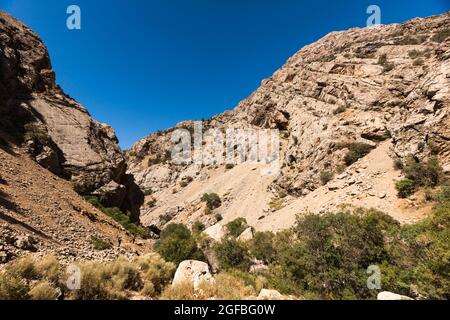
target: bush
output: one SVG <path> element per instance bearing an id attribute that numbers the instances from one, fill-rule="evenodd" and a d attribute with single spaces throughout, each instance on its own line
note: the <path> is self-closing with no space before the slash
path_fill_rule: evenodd
<path id="1" fill-rule="evenodd" d="M 394 160 L 393 166 L 395 170 L 403 170 L 404 166 L 402 160 L 397 158 L 397 159 Z"/>
<path id="2" fill-rule="evenodd" d="M 0 300 L 25 300 L 29 299 L 29 288 L 24 279 L 16 275 L 10 273 L 10 272 L 5 271 L 0 273 Z"/>
<path id="3" fill-rule="evenodd" d="M 46 281 L 42 281 L 33 286 L 29 293 L 31 300 L 37 300 L 41 301 L 46 300 L 56 300 L 58 297 L 58 290 L 50 283 Z"/>
<path id="4" fill-rule="evenodd" d="M 225 170 L 230 170 L 234 168 L 235 165 L 233 164 L 226 164 L 225 168 L 227 169 Z"/>
<path id="5" fill-rule="evenodd" d="M 215 193 L 211 193 L 209 194 L 205 193 L 202 197 L 201 200 L 207 203 L 207 208 L 211 211 L 216 209 L 220 207 L 222 204 L 220 197 Z"/>
<path id="6" fill-rule="evenodd" d="M 442 182 L 443 176 L 443 170 L 439 163 L 438 159 L 435 157 L 430 158 L 426 163 L 422 163 L 418 161 L 411 157 L 406 162 L 404 167 L 403 172 L 406 178 L 413 181 L 416 186 L 423 187 L 433 187 L 437 186 Z"/>
<path id="7" fill-rule="evenodd" d="M 235 276 L 231 274 L 226 273 L 222 273 L 216 276 L 214 284 L 201 284 L 200 289 L 204 291 L 206 298 L 213 297 L 219 300 L 244 300 L 256 295 L 255 289 L 250 286 L 245 284 L 242 280 Z"/>
<path id="8" fill-rule="evenodd" d="M 248 226 L 247 222 L 245 218 L 238 218 L 228 223 L 225 227 L 227 228 L 228 232 L 231 236 L 236 238 L 240 236 L 248 227 Z"/>
<path id="9" fill-rule="evenodd" d="M 449 203 L 450 203 L 450 186 L 446 185 L 447 186 L 442 186 L 441 190 L 435 195 L 435 201 L 442 205 L 442 204 Z"/>
<path id="10" fill-rule="evenodd" d="M 197 246 L 195 240 L 187 227 L 181 224 L 170 224 L 160 233 L 160 238 L 155 245 L 155 250 L 167 261 L 175 263 L 177 265 L 183 261 L 188 260 L 193 260 L 206 261 L 205 257 L 201 250 Z"/>
<path id="11" fill-rule="evenodd" d="M 320 175 L 320 180 L 322 185 L 325 185 L 333 179 L 334 175 L 332 172 L 328 171 L 322 171 Z"/>
<path id="12" fill-rule="evenodd" d="M 192 231 L 195 233 L 200 233 L 205 230 L 205 225 L 199 221 L 197 221 L 193 224 L 192 229 Z"/>
<path id="13" fill-rule="evenodd" d="M 251 256 L 263 261 L 266 263 L 270 263 L 276 260 L 276 252 L 274 246 L 274 234 L 270 232 L 256 232 L 253 239 L 249 242 L 249 248 Z"/>
<path id="14" fill-rule="evenodd" d="M 222 215 L 218 214 L 215 215 L 216 222 L 219 222 L 223 220 L 223 219 Z"/>
<path id="15" fill-rule="evenodd" d="M 370 153 L 374 148 L 374 147 L 368 144 L 362 143 L 352 143 L 347 146 L 349 150 L 348 152 L 345 156 L 344 160 L 347 166 L 349 166 L 356 162 Z"/>
<path id="16" fill-rule="evenodd" d="M 398 192 L 398 196 L 401 198 L 406 198 L 412 195 L 415 191 L 415 182 L 409 179 L 405 179 L 398 181 L 395 185 L 395 186 Z"/>
<path id="17" fill-rule="evenodd" d="M 129 215 L 125 214 L 118 208 L 107 208 L 102 205 L 100 199 L 94 196 L 86 196 L 86 201 L 113 219 L 121 225 L 128 231 L 132 234 L 139 236 L 145 239 L 151 238 L 151 231 L 147 228 L 136 224 L 131 222 Z"/>
<path id="18" fill-rule="evenodd" d="M 112 248 L 112 245 L 108 242 L 102 239 L 95 236 L 91 236 L 91 243 L 92 243 L 95 250 L 102 251 L 107 250 Z"/>
<path id="19" fill-rule="evenodd" d="M 383 72 L 388 72 L 394 69 L 395 65 L 389 62 L 386 54 L 384 54 L 380 56 L 378 62 L 379 65 L 383 66 Z"/>
<path id="20" fill-rule="evenodd" d="M 179 283 L 175 285 L 168 286 L 161 295 L 160 300 L 173 300 L 177 301 L 190 300 L 200 300 L 201 298 L 195 291 L 193 286 L 192 283 L 188 282 L 182 282 L 184 283 Z"/>
<path id="21" fill-rule="evenodd" d="M 247 247 L 242 243 L 235 240 L 227 239 L 219 243 L 214 245 L 213 249 L 216 254 L 218 260 L 221 268 L 226 269 L 231 269 L 235 268 L 243 270 L 247 270 L 250 264 L 250 260 Z"/>
<path id="22" fill-rule="evenodd" d="M 164 288 L 171 282 L 175 271 L 175 265 L 172 263 L 164 261 L 159 255 L 152 253 L 139 258 L 134 262 L 139 268 L 143 274 L 142 278 L 144 282 L 144 286 L 142 290 L 142 293 L 148 296 L 153 296 L 161 293 Z"/>

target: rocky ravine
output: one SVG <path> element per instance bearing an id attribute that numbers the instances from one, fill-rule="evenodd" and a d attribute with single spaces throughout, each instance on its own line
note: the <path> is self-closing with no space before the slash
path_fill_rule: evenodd
<path id="1" fill-rule="evenodd" d="M 281 130 L 282 150 L 282 172 L 276 179 L 259 176 L 256 165 L 244 164 L 228 170 L 222 166 L 198 167 L 193 165 L 177 166 L 170 162 L 168 155 L 173 146 L 170 141 L 172 129 L 154 134 L 138 142 L 128 153 L 129 171 L 147 195 L 141 216 L 144 222 L 162 227 L 169 221 L 178 221 L 191 224 L 198 219 L 210 227 L 217 222 L 217 216 L 204 214 L 204 205 L 199 198 L 206 192 L 217 192 L 222 198 L 222 206 L 214 211 L 224 217 L 223 223 L 242 216 L 258 229 L 276 230 L 290 226 L 298 213 L 310 210 L 318 212 L 332 210 L 343 204 L 374 207 L 385 211 L 405 223 L 426 214 L 428 209 L 413 199 L 398 201 L 393 183 L 402 176 L 392 170 L 393 158 L 404 159 L 412 154 L 422 160 L 436 153 L 445 169 L 449 170 L 450 156 L 450 91 L 450 13 L 424 19 L 415 19 L 402 24 L 379 26 L 373 29 L 353 29 L 342 32 L 333 32 L 317 42 L 302 49 L 269 79 L 263 81 L 260 88 L 235 108 L 204 122 L 204 127 L 224 129 L 231 127 L 246 128 L 276 128 Z M 375 149 L 367 157 L 349 167 L 344 166 L 344 158 L 349 144 L 356 142 L 369 144 Z M 320 186 L 320 174 L 325 171 L 333 172 L 335 177 L 327 186 Z M 192 128 L 192 122 L 185 122 L 176 127 Z"/>
<path id="2" fill-rule="evenodd" d="M 93 120 L 86 109 L 63 92 L 56 83 L 47 49 L 38 36 L 24 25 L 6 13 L 0 11 L 0 141 L 4 147 L 9 144 L 22 146 L 23 150 L 40 164 L 59 176 L 71 181 L 76 191 L 82 194 L 102 194 L 107 206 L 117 206 L 130 211 L 134 221 L 139 221 L 139 209 L 143 201 L 143 196 L 140 190 L 135 184 L 132 176 L 126 174 L 126 163 L 118 144 L 113 128 Z"/>

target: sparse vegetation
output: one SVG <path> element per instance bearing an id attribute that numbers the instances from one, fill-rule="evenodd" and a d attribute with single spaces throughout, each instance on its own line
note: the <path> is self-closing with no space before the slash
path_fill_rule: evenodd
<path id="1" fill-rule="evenodd" d="M 395 65 L 394 64 L 389 62 L 386 54 L 384 54 L 380 56 L 378 60 L 378 64 L 382 66 L 383 68 L 383 72 L 385 73 L 390 71 L 394 69 L 395 67 Z"/>
<path id="2" fill-rule="evenodd" d="M 450 37 L 450 28 L 447 28 L 447 29 L 440 31 L 434 35 L 431 39 L 431 40 L 435 42 L 440 43 L 444 42 L 446 39 Z"/>
<path id="3" fill-rule="evenodd" d="M 147 228 L 136 224 L 131 222 L 129 215 L 125 214 L 118 208 L 107 208 L 102 205 L 98 197 L 93 196 L 89 196 L 85 198 L 89 203 L 113 219 L 121 225 L 128 231 L 133 235 L 137 235 L 145 239 L 150 238 L 151 236 L 151 231 Z"/>
<path id="4" fill-rule="evenodd" d="M 102 239 L 95 236 L 91 236 L 91 242 L 95 250 L 101 251 L 110 249 L 112 246 L 110 243 Z"/>
<path id="5" fill-rule="evenodd" d="M 247 222 L 245 218 L 239 218 L 230 222 L 226 225 L 229 235 L 235 238 L 239 237 L 248 227 L 248 226 Z"/>
<path id="6" fill-rule="evenodd" d="M 368 144 L 362 143 L 352 143 L 346 146 L 349 150 L 347 154 L 345 156 L 344 160 L 347 166 L 349 166 L 356 162 L 360 159 L 364 157 L 371 152 L 374 148 L 373 146 Z"/>
<path id="7" fill-rule="evenodd" d="M 220 207 L 222 204 L 220 197 L 215 193 L 209 193 L 211 194 L 206 193 L 202 196 L 201 200 L 204 202 L 206 202 L 207 210 L 208 208 L 211 212 L 212 211 Z"/>
<path id="8" fill-rule="evenodd" d="M 398 181 L 395 186 L 398 192 L 398 196 L 401 198 L 406 198 L 410 196 L 414 193 L 415 189 L 415 182 L 409 179 L 403 179 L 399 181 Z"/>
<path id="9" fill-rule="evenodd" d="M 193 225 L 192 228 L 193 233 L 197 234 L 200 233 L 205 230 L 205 225 L 201 222 L 197 220 Z"/>
<path id="10" fill-rule="evenodd" d="M 322 171 L 320 175 L 320 180 L 322 185 L 325 185 L 333 179 L 334 175 L 332 172 L 328 171 Z"/>

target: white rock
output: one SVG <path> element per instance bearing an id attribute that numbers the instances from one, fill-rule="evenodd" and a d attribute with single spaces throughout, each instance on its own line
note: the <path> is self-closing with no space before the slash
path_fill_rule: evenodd
<path id="1" fill-rule="evenodd" d="M 401 295 L 386 291 L 382 292 L 380 292 L 377 297 L 377 300 L 415 300 L 411 298 L 406 296 Z"/>
<path id="2" fill-rule="evenodd" d="M 193 287 L 197 290 L 202 283 L 206 283 L 213 284 L 215 281 L 214 277 L 211 275 L 208 264 L 204 262 L 192 260 L 187 260 L 180 263 L 176 272 L 173 280 L 172 285 L 174 285 L 187 282 L 192 283 Z"/>
<path id="3" fill-rule="evenodd" d="M 237 239 L 239 241 L 248 241 L 252 240 L 254 236 L 253 229 L 252 227 L 248 227 Z"/>
<path id="4" fill-rule="evenodd" d="M 259 300 L 283 300 L 283 295 L 277 291 L 275 290 L 262 289 L 258 297 Z"/>
<path id="5" fill-rule="evenodd" d="M 214 240 L 219 242 L 226 237 L 227 233 L 227 231 L 225 227 L 219 224 L 217 224 L 210 227 L 203 231 L 204 233 Z"/>

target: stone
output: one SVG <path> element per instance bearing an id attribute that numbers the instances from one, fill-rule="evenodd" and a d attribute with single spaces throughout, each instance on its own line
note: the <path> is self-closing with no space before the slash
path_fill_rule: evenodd
<path id="1" fill-rule="evenodd" d="M 386 291 L 382 292 L 380 292 L 377 297 L 377 300 L 415 300 L 411 298 L 406 296 L 401 295 Z"/>
<path id="2" fill-rule="evenodd" d="M 254 236 L 254 232 L 252 227 L 248 227 L 237 239 L 239 241 L 243 241 L 243 242 L 252 240 Z"/>
<path id="3" fill-rule="evenodd" d="M 258 300 L 283 300 L 284 298 L 282 294 L 275 290 L 262 289 L 258 296 Z"/>
<path id="4" fill-rule="evenodd" d="M 210 227 L 203 231 L 203 233 L 204 233 L 214 240 L 218 242 L 219 242 L 222 240 L 226 237 L 228 233 L 226 228 L 220 224 L 217 224 Z"/>
<path id="5" fill-rule="evenodd" d="M 182 261 L 178 267 L 173 280 L 172 285 L 176 285 L 178 284 L 187 282 L 192 284 L 197 291 L 202 283 L 213 284 L 215 281 L 213 276 L 211 275 L 209 267 L 207 263 L 193 260 Z"/>

